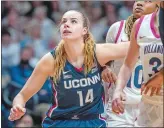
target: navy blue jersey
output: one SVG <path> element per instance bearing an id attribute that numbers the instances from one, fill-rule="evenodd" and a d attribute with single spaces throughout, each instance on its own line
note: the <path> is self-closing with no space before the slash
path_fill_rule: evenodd
<path id="1" fill-rule="evenodd" d="M 51 79 L 53 92 L 52 105 L 48 111 L 47 116 L 53 119 L 61 118 L 62 117 L 66 118 L 70 118 L 78 116 L 85 116 L 93 114 L 99 114 L 103 113 L 104 109 L 102 98 L 102 96 L 104 92 L 100 73 L 101 73 L 101 68 L 95 56 L 95 63 L 93 67 L 89 73 L 85 76 L 84 71 L 82 66 L 81 70 L 80 70 L 76 68 L 70 63 L 67 60 L 63 71 L 61 74 L 60 79 L 56 84 L 54 82 L 52 77 Z M 55 50 L 54 49 L 51 53 L 54 57 L 55 51 Z"/>

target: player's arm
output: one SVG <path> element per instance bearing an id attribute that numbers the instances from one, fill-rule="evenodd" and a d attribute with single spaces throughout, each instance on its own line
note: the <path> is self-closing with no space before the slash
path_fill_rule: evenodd
<path id="1" fill-rule="evenodd" d="M 116 85 L 116 89 L 119 90 L 121 90 L 122 91 L 126 85 L 131 75 L 133 69 L 137 61 L 139 54 L 139 45 L 137 43 L 136 36 L 135 38 L 136 28 L 136 24 L 138 23 L 138 19 L 133 26 L 130 39 L 130 46 L 128 50 L 127 56 L 126 56 L 123 64 L 118 75 L 118 80 Z"/>
<path id="2" fill-rule="evenodd" d="M 36 93 L 39 91 L 48 77 L 49 76 L 53 74 L 54 62 L 52 55 L 49 53 L 45 55 L 38 63 L 32 74 L 22 89 L 16 96 L 13 101 L 13 107 L 11 109 L 9 117 L 9 120 L 14 121 L 12 120 L 16 120 L 22 117 L 25 113 L 25 105 L 28 100 Z"/>
<path id="3" fill-rule="evenodd" d="M 128 42 L 122 42 L 124 43 L 113 44 L 109 43 L 101 44 L 96 44 L 96 55 L 101 66 L 104 66 L 108 61 L 120 59 L 125 57 L 127 53 L 128 49 L 130 43 Z"/>
<path id="4" fill-rule="evenodd" d="M 51 54 L 49 53 L 45 55 L 38 63 L 32 74 L 22 89 L 14 99 L 13 104 L 13 105 L 18 104 L 22 104 L 20 105 L 25 106 L 25 104 L 33 95 L 39 91 L 48 77 L 49 76 L 52 74 L 54 65 L 53 66 L 54 61 L 53 63 L 53 58 Z"/>
<path id="5" fill-rule="evenodd" d="M 138 21 L 133 25 L 133 26 L 130 39 L 130 47 L 129 47 L 127 55 L 121 68 L 118 76 L 116 87 L 113 97 L 112 106 L 112 110 L 117 113 L 123 113 L 124 111 L 124 109 L 122 101 L 126 100 L 125 97 L 124 93 L 123 95 L 123 90 L 127 83 L 131 75 L 133 69 L 137 61 L 139 54 L 139 47 L 137 43 L 135 35 L 136 29 L 136 25 Z"/>

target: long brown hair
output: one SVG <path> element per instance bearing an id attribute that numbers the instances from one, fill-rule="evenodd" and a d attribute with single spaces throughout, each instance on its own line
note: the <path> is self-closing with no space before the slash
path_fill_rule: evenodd
<path id="1" fill-rule="evenodd" d="M 84 71 L 85 75 L 89 72 L 90 72 L 91 69 L 94 63 L 94 48 L 95 42 L 92 35 L 89 31 L 89 21 L 87 17 L 82 13 L 78 11 L 74 10 L 72 10 L 78 12 L 82 15 L 83 21 L 83 27 L 86 27 L 88 30 L 87 34 L 84 35 L 84 44 L 85 42 L 83 53 L 84 51 Z M 60 80 L 60 77 L 63 70 L 65 66 L 66 60 L 66 53 L 64 47 L 64 42 L 65 44 L 64 40 L 61 40 L 57 47 L 56 47 L 54 59 L 54 74 L 53 79 L 55 83 L 59 80 Z"/>
<path id="2" fill-rule="evenodd" d="M 133 14 L 127 18 L 125 25 L 125 30 L 124 30 L 128 37 L 128 40 L 130 40 L 130 37 L 132 29 L 134 24 L 137 19 L 138 18 L 135 18 Z"/>

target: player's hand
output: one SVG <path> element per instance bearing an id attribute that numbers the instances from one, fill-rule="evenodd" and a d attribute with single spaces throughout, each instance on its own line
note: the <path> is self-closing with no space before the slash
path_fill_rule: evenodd
<path id="1" fill-rule="evenodd" d="M 101 76 L 104 81 L 108 83 L 115 83 L 117 79 L 117 75 L 116 77 L 115 73 L 113 73 L 111 69 L 107 66 L 105 66 L 103 72 L 102 70 Z"/>
<path id="2" fill-rule="evenodd" d="M 155 95 L 159 95 L 161 90 L 161 88 L 163 84 L 163 78 L 161 79 L 159 75 L 157 75 L 155 76 L 146 83 L 142 85 L 141 90 L 141 94 L 145 94 L 146 95 L 149 91 L 150 89 L 150 96 L 153 96 L 155 93 Z"/>
<path id="3" fill-rule="evenodd" d="M 123 91 L 119 90 L 115 90 L 114 93 L 112 103 L 112 111 L 117 114 L 124 113 L 124 106 L 123 102 L 125 101 L 125 93 Z"/>
<path id="4" fill-rule="evenodd" d="M 142 85 L 141 90 L 141 94 L 145 94 L 146 95 L 149 91 L 150 90 L 151 94 L 150 92 L 150 96 L 153 96 L 155 93 L 155 95 L 159 95 L 160 94 L 161 86 L 162 88 L 162 83 L 158 76 L 156 76 L 151 79 L 146 83 Z"/>
<path id="5" fill-rule="evenodd" d="M 19 119 L 25 114 L 26 110 L 25 108 L 20 105 L 15 105 L 11 108 L 10 113 L 10 114 L 8 118 L 10 121 L 18 120 Z"/>

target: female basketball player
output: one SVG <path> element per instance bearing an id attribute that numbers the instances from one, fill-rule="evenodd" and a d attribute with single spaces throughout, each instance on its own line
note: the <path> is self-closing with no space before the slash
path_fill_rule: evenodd
<path id="1" fill-rule="evenodd" d="M 112 106 L 111 108 L 112 102 L 112 96 L 115 88 L 115 84 L 111 84 L 109 89 L 108 96 L 110 95 L 108 103 L 107 108 L 107 123 L 108 127 L 134 127 L 134 121 L 135 121 L 138 114 L 138 103 L 140 102 L 141 98 L 141 93 L 142 73 L 142 68 L 140 60 L 138 60 L 136 64 L 130 79 L 124 89 L 124 93 L 126 94 L 126 99 L 124 113 L 120 114 L 119 115 L 112 112 Z M 155 11 L 157 11 L 157 4 L 154 2 L 141 1 L 137 1 L 134 3 L 133 10 L 133 14 L 125 21 L 120 21 L 115 23 L 111 26 L 109 30 L 106 38 L 106 42 L 110 42 L 117 43 L 122 41 L 126 41 L 130 40 L 130 35 L 134 22 L 143 15 L 149 14 Z M 111 82 L 108 80 L 112 80 L 110 81 L 113 82 L 113 76 L 115 75 L 109 75 L 112 73 L 109 73 L 108 69 L 107 69 L 102 72 L 102 78 L 107 82 Z M 117 75 L 123 61 L 121 59 L 120 61 L 116 61 L 114 62 L 114 66 L 112 69 Z"/>
<path id="2" fill-rule="evenodd" d="M 122 53 L 123 51 L 128 50 L 129 42 L 122 44 L 95 44 L 93 39 L 89 31 L 89 23 L 87 18 L 81 13 L 77 11 L 72 10 L 65 13 L 62 18 L 60 29 L 62 39 L 58 46 L 50 53 L 47 54 L 40 60 L 31 76 L 23 88 L 14 99 L 13 106 L 10 111 L 9 120 L 13 121 L 18 119 L 22 117 L 26 111 L 25 106 L 26 102 L 41 88 L 46 79 L 50 76 L 52 83 L 53 94 L 52 105 L 48 111 L 47 116 L 44 120 L 42 124 L 43 127 L 105 127 L 106 124 L 104 120 L 99 119 L 99 114 L 103 113 L 104 106 L 102 100 L 103 88 L 101 82 L 100 74 L 101 72 L 100 67 L 110 60 L 112 60 L 120 58 L 125 57 L 126 53 Z"/>
<path id="3" fill-rule="evenodd" d="M 143 68 L 143 71 L 144 83 L 149 84 L 149 80 L 152 84 L 153 82 L 152 88 L 146 88 L 143 93 L 142 97 L 141 102 L 139 105 L 139 114 L 135 123 L 135 126 L 146 127 L 163 127 L 163 93 L 161 87 L 163 83 L 163 75 L 164 74 L 159 71 L 163 69 L 163 59 L 164 49 L 158 32 L 157 19 L 158 12 L 157 12 L 150 14 L 140 18 L 140 19 L 136 21 L 133 27 L 130 40 L 131 43 L 128 52 L 127 56 L 124 63 L 121 68 L 118 77 L 118 79 L 115 92 L 114 91 L 112 106 L 113 111 L 119 113 L 124 111 L 123 100 L 122 96 L 123 90 L 129 78 L 133 68 L 137 60 L 139 55 L 139 50 L 140 52 L 140 57 Z M 159 1 L 155 3 L 159 4 Z M 154 96 L 149 96 L 152 95 Z"/>

